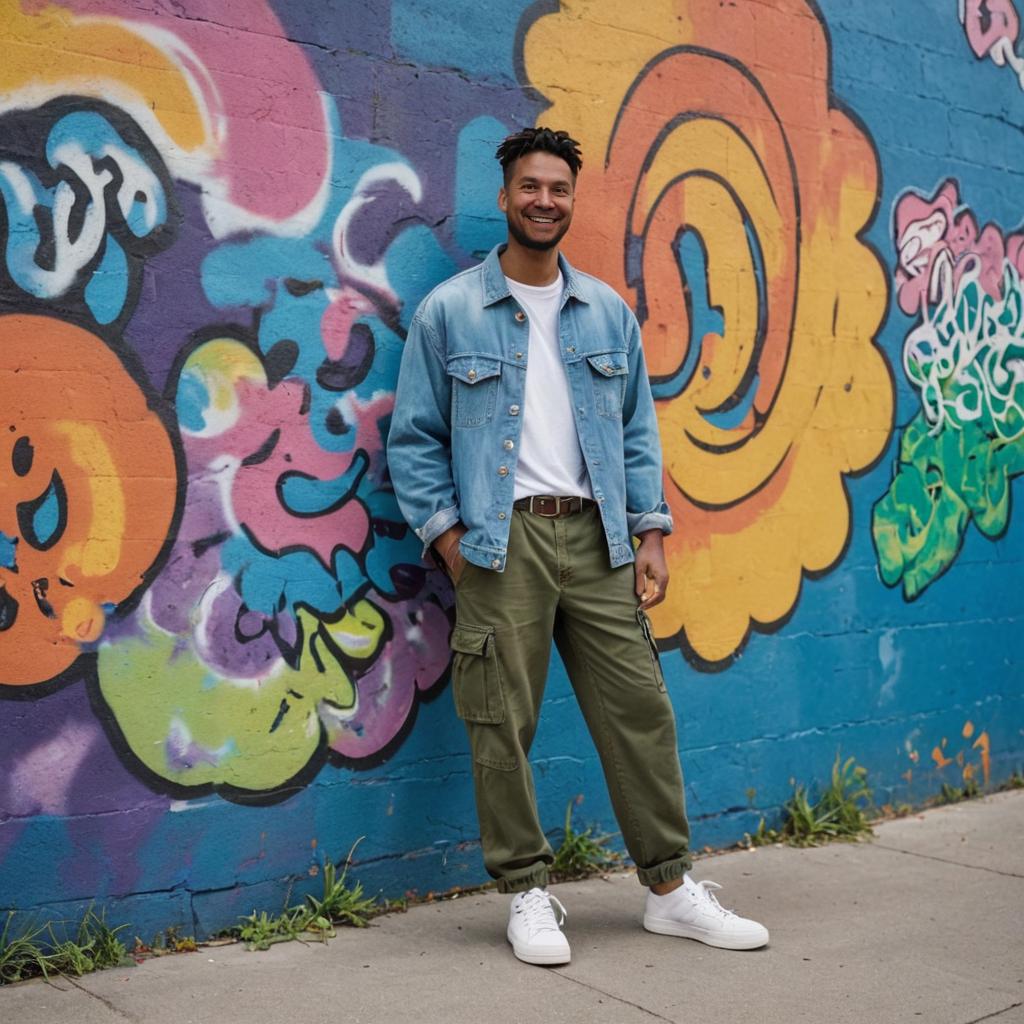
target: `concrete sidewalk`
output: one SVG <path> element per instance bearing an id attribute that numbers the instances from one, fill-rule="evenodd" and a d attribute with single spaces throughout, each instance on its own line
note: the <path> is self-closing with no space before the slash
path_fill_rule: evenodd
<path id="1" fill-rule="evenodd" d="M 36 981 L 0 990 L 0 1020 L 20 1024 L 118 1024 L 299 1022 L 306 1024 L 424 1024 L 570 1022 L 609 1024 L 662 1021 L 714 1024 L 809 1021 L 818 1024 L 921 1022 L 928 1024 L 1024 1023 L 1024 792 L 1009 792 L 883 824 L 875 842 L 801 850 L 782 848 L 732 852 L 700 861 L 693 875 L 723 883 L 723 903 L 768 924 L 773 940 L 766 950 L 748 953 L 721 951 L 687 940 L 645 934 L 638 924 L 643 892 L 630 873 L 553 887 L 567 907 L 573 963 L 560 969 L 530 967 L 515 961 L 503 936 L 508 899 L 492 892 L 420 907 L 380 919 L 367 930 L 344 930 L 328 945 L 280 944 L 265 953 L 249 953 L 237 944 L 147 962 L 139 967 L 48 984 Z"/>

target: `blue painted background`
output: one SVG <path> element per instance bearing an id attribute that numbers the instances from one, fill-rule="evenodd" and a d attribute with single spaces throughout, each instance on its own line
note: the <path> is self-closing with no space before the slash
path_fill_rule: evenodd
<path id="1" fill-rule="evenodd" d="M 900 370 L 900 351 L 912 323 L 892 298 L 878 341 L 895 371 L 897 423 L 885 455 L 870 472 L 847 482 L 853 509 L 851 543 L 839 566 L 819 580 L 806 580 L 794 613 L 775 634 L 754 634 L 729 668 L 710 674 L 691 666 L 678 649 L 664 652 L 663 663 L 676 713 L 693 836 L 697 848 L 730 846 L 765 818 L 775 824 L 795 783 L 822 786 L 838 753 L 865 766 L 878 804 L 923 804 L 946 782 L 961 785 L 965 763 L 980 773 L 979 734 L 989 737 L 993 787 L 1024 766 L 1024 666 L 1022 662 L 1024 527 L 1018 510 L 1001 540 L 987 540 L 972 526 L 952 567 L 912 603 L 881 582 L 871 534 L 872 507 L 889 486 L 901 428 L 919 411 L 919 397 Z M 320 883 L 314 872 L 325 856 L 338 861 L 360 837 L 353 872 L 369 890 L 393 897 L 483 883 L 466 739 L 445 684 L 423 694 L 400 741 L 374 763 L 328 761 L 285 798 L 269 804 L 165 790 L 134 765 L 94 723 L 105 714 L 93 690 L 74 682 L 35 698 L 0 701 L 0 880 L 0 905 L 49 918 L 73 913 L 94 899 L 143 938 L 170 926 L 205 937 L 256 908 L 272 910 Z M 422 225 L 403 234 L 387 253 L 388 278 L 401 299 L 403 323 L 430 286 L 504 237 L 493 201 L 500 177 L 491 156 L 495 141 L 514 125 L 535 122 L 545 104 L 524 79 L 519 57 L 521 35 L 540 9 L 531 4 L 394 1 L 361 6 L 278 1 L 273 7 L 289 39 L 298 40 L 325 93 L 336 99 L 340 137 L 385 147 L 410 165 L 423 181 Z M 893 210 L 908 188 L 929 195 L 950 177 L 979 219 L 1010 230 L 1024 220 L 1024 94 L 1010 69 L 974 57 L 950 3 L 903 0 L 884 11 L 869 0 L 819 0 L 831 43 L 832 93 L 863 122 L 881 164 L 881 196 L 867 238 L 894 273 Z M 582 796 L 575 820 L 612 833 L 616 827 L 595 754 L 561 665 L 555 656 L 533 759 L 543 822 L 553 831 L 560 827 L 568 803 Z M 14 792 L 20 764 L 59 766 L 66 753 L 58 740 L 47 754 L 25 737 L 72 737 L 89 729 L 89 753 L 69 780 L 64 812 L 34 809 Z M 395 338 L 380 346 L 379 383 L 394 371 L 401 344 Z M 246 305 L 240 296 L 207 295 L 210 307 Z M 936 746 L 953 762 L 942 769 L 931 758 Z"/>

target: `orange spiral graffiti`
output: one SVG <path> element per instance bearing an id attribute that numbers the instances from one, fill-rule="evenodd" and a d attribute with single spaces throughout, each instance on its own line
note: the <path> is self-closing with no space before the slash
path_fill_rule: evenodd
<path id="1" fill-rule="evenodd" d="M 653 0 L 641 34 L 621 7 L 605 0 L 582 0 L 537 20 L 527 35 L 524 54 L 531 82 L 555 102 L 540 120 L 579 135 L 585 151 L 569 253 L 582 266 L 615 286 L 637 312 L 657 405 L 665 468 L 665 491 L 677 528 L 666 544 L 675 583 L 653 616 L 659 637 L 674 639 L 704 664 L 722 664 L 741 647 L 752 625 L 769 629 L 795 607 L 803 573 L 826 571 L 842 556 L 851 525 L 843 475 L 866 468 L 882 451 L 891 429 L 893 387 L 888 367 L 873 341 L 886 305 L 886 282 L 878 257 L 858 238 L 874 211 L 878 189 L 875 154 L 861 129 L 832 103 L 828 89 L 828 50 L 822 24 L 803 0 L 766 5 L 749 0 L 722 7 L 716 0 Z"/>

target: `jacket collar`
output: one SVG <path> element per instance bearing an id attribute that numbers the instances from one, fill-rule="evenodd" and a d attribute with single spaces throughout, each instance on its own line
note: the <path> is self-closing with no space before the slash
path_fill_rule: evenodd
<path id="1" fill-rule="evenodd" d="M 482 282 L 483 286 L 484 306 L 487 307 L 507 298 L 511 295 L 499 261 L 499 256 L 506 246 L 503 242 L 492 249 L 482 264 L 483 272 Z M 563 278 L 565 295 L 586 303 L 588 300 L 584 291 L 581 277 L 559 250 L 558 262 Z"/>

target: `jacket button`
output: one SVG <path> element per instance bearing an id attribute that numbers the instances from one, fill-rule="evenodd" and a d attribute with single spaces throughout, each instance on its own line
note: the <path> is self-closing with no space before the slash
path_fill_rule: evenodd
<path id="1" fill-rule="evenodd" d="M 498 513 L 498 519 L 503 521 L 507 518 L 507 514 L 503 511 Z"/>
<path id="2" fill-rule="evenodd" d="M 507 450 L 512 450 L 514 447 L 514 443 L 511 439 L 506 439 L 503 444 L 503 447 Z"/>
<path id="3" fill-rule="evenodd" d="M 477 377 L 477 372 L 472 369 L 468 371 L 467 376 L 469 380 L 473 380 Z"/>
<path id="4" fill-rule="evenodd" d="M 525 313 L 521 310 L 517 310 L 514 315 L 515 320 L 520 323 L 524 322 L 526 318 Z"/>
<path id="5" fill-rule="evenodd" d="M 515 354 L 515 358 L 518 359 L 522 359 L 523 357 L 523 353 L 521 352 L 516 352 Z"/>
<path id="6" fill-rule="evenodd" d="M 491 563 L 491 568 L 496 570 L 500 568 L 501 563 L 499 559 L 494 559 Z"/>
<path id="7" fill-rule="evenodd" d="M 501 465 L 497 471 L 499 476 L 504 477 L 508 475 L 509 471 L 507 466 Z"/>
<path id="8" fill-rule="evenodd" d="M 570 353 L 575 353 L 577 347 L 573 346 L 569 346 L 566 350 Z"/>
<path id="9" fill-rule="evenodd" d="M 508 411 L 510 415 L 515 416 L 519 415 L 520 409 L 519 405 L 514 404 L 510 406 Z"/>

